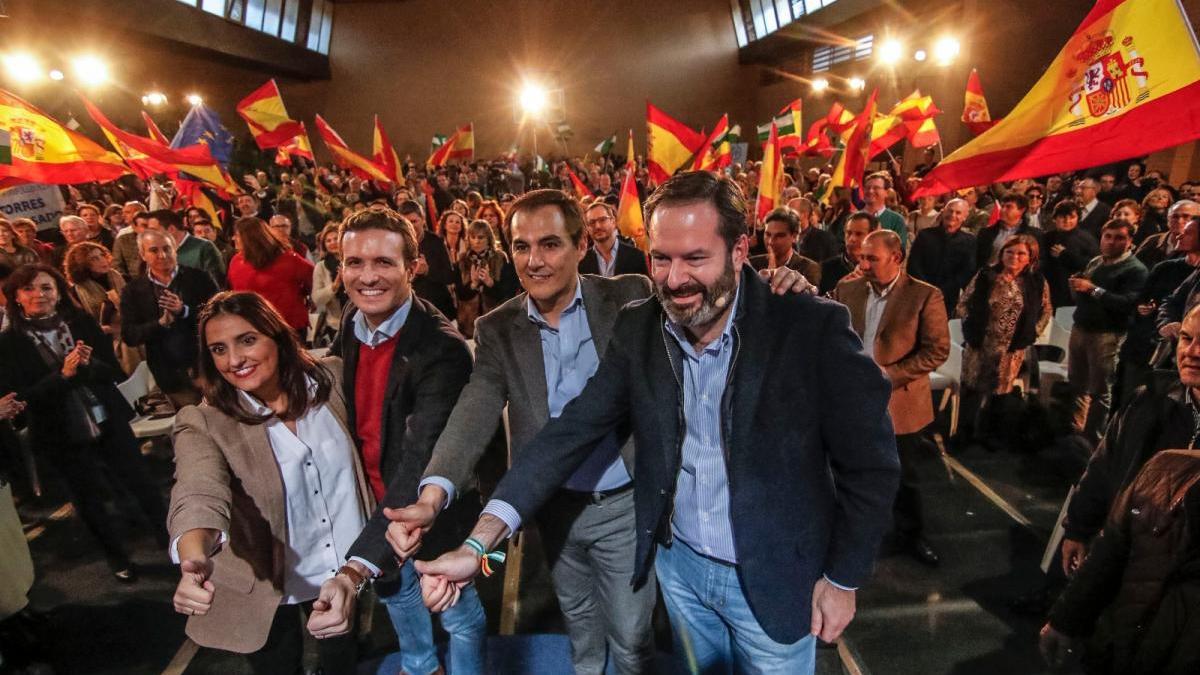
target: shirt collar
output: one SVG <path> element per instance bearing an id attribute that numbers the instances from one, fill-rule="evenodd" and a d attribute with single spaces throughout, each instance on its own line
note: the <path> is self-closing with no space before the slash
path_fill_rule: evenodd
<path id="1" fill-rule="evenodd" d="M 238 390 L 239 396 L 246 410 L 253 415 L 260 416 L 275 417 L 274 411 L 250 393 L 243 390 Z M 305 379 L 308 392 L 310 396 L 315 395 L 317 388 L 316 382 L 310 377 L 305 374 Z"/>
<path id="2" fill-rule="evenodd" d="M 530 321 L 542 328 L 550 328 L 549 324 L 542 313 L 538 310 L 532 298 L 527 295 L 526 301 L 527 309 L 527 315 Z M 576 287 L 572 301 L 567 307 L 562 310 L 561 314 L 565 315 L 572 312 L 577 308 L 583 306 L 583 299 L 581 285 L 581 281 L 577 275 L 575 283 Z"/>
<path id="3" fill-rule="evenodd" d="M 876 291 L 875 286 L 869 282 L 867 284 L 870 294 L 880 299 L 886 298 L 890 293 L 900 279 L 901 275 L 899 272 L 896 277 L 886 286 L 880 291 Z"/>
<path id="4" fill-rule="evenodd" d="M 373 329 L 369 326 L 365 315 L 360 311 L 354 315 L 354 335 L 361 342 L 372 348 L 396 335 L 405 324 L 410 313 L 414 297 L 410 294 L 405 301 L 391 316 Z"/>
<path id="5" fill-rule="evenodd" d="M 731 343 L 734 321 L 739 309 L 741 287 L 739 283 L 732 304 L 732 310 L 728 314 L 724 328 L 719 337 L 705 346 L 704 352 L 715 352 Z M 696 354 L 685 329 L 667 318 L 664 323 L 668 331 L 673 336 L 683 349 L 684 353 L 692 356 Z"/>
<path id="6" fill-rule="evenodd" d="M 180 265 L 176 264 L 172 271 L 170 279 L 165 285 L 161 282 L 147 269 L 146 273 L 151 282 L 164 288 L 169 287 L 178 274 Z"/>
<path id="7" fill-rule="evenodd" d="M 873 215 L 877 217 L 885 211 L 887 210 L 887 208 L 886 204 L 876 211 L 873 211 L 872 214 Z"/>

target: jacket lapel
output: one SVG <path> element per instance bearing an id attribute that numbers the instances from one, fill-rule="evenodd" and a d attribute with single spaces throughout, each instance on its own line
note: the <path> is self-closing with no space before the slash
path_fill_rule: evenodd
<path id="1" fill-rule="evenodd" d="M 618 309 L 608 294 L 604 292 L 603 288 L 591 278 L 580 276 L 581 289 L 590 331 L 598 358 L 602 358 L 610 340 L 613 321 Z"/>
<path id="2" fill-rule="evenodd" d="M 844 301 L 850 312 L 852 327 L 857 335 L 863 336 L 865 328 L 865 311 L 868 290 L 865 281 L 861 281 L 847 285 Z"/>
<path id="3" fill-rule="evenodd" d="M 908 283 L 908 275 L 902 272 L 890 292 L 876 331 L 875 341 L 880 342 L 888 334 L 893 321 L 906 314 L 907 306 L 905 289 Z"/>
<path id="4" fill-rule="evenodd" d="M 735 308 L 735 350 L 729 365 L 734 375 L 731 390 L 728 386 L 724 395 L 725 401 L 729 401 L 732 414 L 731 436 L 727 439 L 729 456 L 731 460 L 735 451 L 749 449 L 752 427 L 767 366 L 773 359 L 773 352 L 770 342 L 772 332 L 767 323 L 767 286 L 756 274 L 743 272 L 740 307 Z"/>
<path id="5" fill-rule="evenodd" d="M 517 367 L 524 381 L 529 399 L 527 403 L 538 420 L 549 420 L 548 398 L 540 330 L 528 317 L 527 313 L 522 309 L 516 313 L 513 319 L 511 335 L 512 346 Z"/>

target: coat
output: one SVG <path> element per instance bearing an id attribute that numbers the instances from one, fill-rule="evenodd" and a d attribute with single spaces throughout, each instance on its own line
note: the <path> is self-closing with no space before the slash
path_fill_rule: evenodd
<path id="1" fill-rule="evenodd" d="M 649 276 L 646 259 L 646 255 L 635 247 L 623 242 L 618 239 L 616 245 L 616 259 L 613 272 L 614 276 L 626 274 L 639 274 Z M 589 247 L 587 253 L 579 263 L 579 274 L 600 274 L 599 263 L 593 247 Z"/>
<path id="2" fill-rule="evenodd" d="M 285 251 L 261 269 L 253 267 L 240 252 L 231 259 L 228 274 L 229 288 L 234 291 L 253 291 L 264 297 L 278 310 L 285 320 L 304 339 L 309 323 L 306 301 L 312 289 L 314 264 L 292 251 Z"/>

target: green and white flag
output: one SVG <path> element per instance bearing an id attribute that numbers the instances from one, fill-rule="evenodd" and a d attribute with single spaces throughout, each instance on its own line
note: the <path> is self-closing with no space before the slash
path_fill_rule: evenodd
<path id="1" fill-rule="evenodd" d="M 547 171 L 547 167 L 546 163 L 543 158 L 537 154 L 535 164 L 535 172 Z"/>
<path id="2" fill-rule="evenodd" d="M 615 133 L 612 136 L 602 141 L 594 148 L 594 152 L 601 155 L 609 154 L 616 142 L 617 137 Z"/>
<path id="3" fill-rule="evenodd" d="M 740 138 L 741 130 L 740 124 L 736 124 L 728 130 L 724 140 L 733 143 L 737 143 L 742 139 Z M 768 126 L 768 133 L 769 131 L 769 124 Z"/>
<path id="4" fill-rule="evenodd" d="M 777 132 L 779 136 L 791 135 L 795 135 L 799 133 L 795 126 L 791 112 L 777 117 L 772 121 L 777 125 Z M 759 143 L 765 143 L 769 137 L 770 129 L 772 122 L 757 126 L 757 132 Z"/>
<path id="5" fill-rule="evenodd" d="M 448 138 L 445 134 L 434 134 L 431 141 L 431 154 L 443 145 L 444 145 Z"/>

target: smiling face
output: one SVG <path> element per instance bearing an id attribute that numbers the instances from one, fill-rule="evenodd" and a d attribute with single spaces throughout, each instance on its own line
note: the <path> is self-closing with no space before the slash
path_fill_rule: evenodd
<path id="1" fill-rule="evenodd" d="M 1030 265 L 1030 252 L 1028 246 L 1023 243 L 1019 243 L 1010 246 L 1006 246 L 1001 253 L 1001 263 L 1005 272 L 1014 277 L 1022 273 Z"/>
<path id="2" fill-rule="evenodd" d="M 40 318 L 53 314 L 59 301 L 58 289 L 54 279 L 48 274 L 43 272 L 38 274 L 28 283 L 21 286 L 16 290 L 15 299 L 25 316 L 32 318 Z"/>
<path id="3" fill-rule="evenodd" d="M 713 204 L 706 202 L 663 204 L 654 210 L 649 226 L 651 242 L 650 252 L 651 274 L 657 296 L 669 318 L 677 324 L 692 331 L 695 336 L 704 334 L 726 315 L 731 308 L 739 280 L 737 273 L 748 259 L 748 238 L 744 235 L 738 237 L 731 251 L 719 232 L 719 213 Z"/>
<path id="4" fill-rule="evenodd" d="M 260 401 L 270 401 L 279 388 L 279 349 L 274 340 L 258 331 L 243 317 L 233 314 L 220 314 L 207 321 L 204 339 L 206 348 L 216 370 L 231 386 L 256 396 Z"/>
<path id="5" fill-rule="evenodd" d="M 586 243 L 581 235 L 578 243 L 573 243 L 567 230 L 564 216 L 559 206 L 548 205 L 537 208 L 521 210 L 514 214 L 511 224 L 513 263 L 522 286 L 540 310 L 546 311 L 564 304 L 568 296 L 573 293 L 580 261 L 586 253 Z"/>
<path id="6" fill-rule="evenodd" d="M 168 235 L 158 230 L 147 230 L 141 237 L 141 256 L 148 269 L 161 278 L 167 278 L 174 272 L 176 265 L 176 254 L 174 240 Z"/>
<path id="7" fill-rule="evenodd" d="M 599 206 L 595 206 L 588 209 L 585 213 L 585 222 L 589 235 L 593 241 L 605 248 L 611 247 L 617 226 L 614 218 L 608 212 L 606 208 Z"/>
<path id="8" fill-rule="evenodd" d="M 397 232 L 381 229 L 367 229 L 360 231 L 347 232 L 342 239 L 342 262 L 344 286 L 350 299 L 372 325 L 377 326 L 391 316 L 410 297 L 413 269 L 404 258 L 404 237 Z"/>

